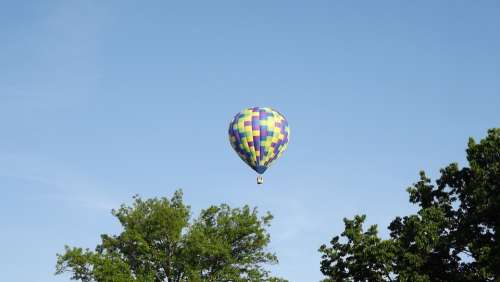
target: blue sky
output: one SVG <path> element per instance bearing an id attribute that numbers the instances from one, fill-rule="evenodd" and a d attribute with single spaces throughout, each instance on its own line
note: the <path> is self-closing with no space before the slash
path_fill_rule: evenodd
<path id="1" fill-rule="evenodd" d="M 419 170 L 426 169 L 432 177 L 449 162 L 464 163 L 467 137 L 482 138 L 488 128 L 500 126 L 500 4 L 496 1 L 361 1 L 177 1 L 12 1 L 1 3 L 0 14 L 0 186 L 4 200 L 0 208 L 0 264 L 4 281 L 68 281 L 68 276 L 53 277 L 56 253 L 62 251 L 65 244 L 93 248 L 102 233 L 116 233 L 121 229 L 109 210 L 131 200 L 134 193 L 147 197 L 172 195 L 175 189 L 182 188 L 194 213 L 211 204 L 251 205 L 274 214 L 271 249 L 277 253 L 281 263 L 271 268 L 275 274 L 296 282 L 320 280 L 318 247 L 343 230 L 342 218 L 366 212 L 369 224 L 378 223 L 383 237 L 387 236 L 385 228 L 393 217 L 413 212 L 404 189 L 417 180 Z M 265 174 L 266 184 L 257 188 L 254 174 L 233 152 L 227 139 L 227 124 L 236 112 L 251 105 L 275 107 L 287 117 L 293 134 L 287 153 Z"/>

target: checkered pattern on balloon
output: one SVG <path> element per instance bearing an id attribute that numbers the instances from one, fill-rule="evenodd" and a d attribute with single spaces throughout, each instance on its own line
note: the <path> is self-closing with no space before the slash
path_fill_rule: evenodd
<path id="1" fill-rule="evenodd" d="M 254 108 L 248 108 L 235 115 L 229 126 L 229 137 L 230 143 L 241 159 L 259 174 L 263 174 L 270 165 L 283 154 L 288 145 L 290 130 L 286 118 L 279 112 L 270 108 L 252 107 Z M 258 184 L 262 183 L 261 175 L 258 179 Z"/>

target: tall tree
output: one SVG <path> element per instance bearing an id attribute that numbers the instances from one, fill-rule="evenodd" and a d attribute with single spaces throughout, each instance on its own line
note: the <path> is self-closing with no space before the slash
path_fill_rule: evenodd
<path id="1" fill-rule="evenodd" d="M 266 264 L 274 264 L 278 262 L 276 255 L 265 251 L 270 239 L 267 229 L 272 219 L 270 214 L 259 217 L 256 209 L 245 206 L 241 208 L 231 208 L 226 205 L 212 206 L 202 211 L 198 218 L 190 223 L 190 208 L 183 203 L 181 191 L 176 191 L 171 199 L 163 198 L 156 198 L 144 200 L 136 195 L 132 206 L 123 205 L 111 213 L 119 220 L 124 230 L 118 235 L 101 235 L 101 243 L 93 250 L 65 246 L 65 253 L 57 255 L 56 275 L 69 272 L 72 280 L 104 282 L 127 282 L 138 281 L 142 282 L 221 281 L 286 281 L 272 276 L 262 267 Z"/>
<path id="2" fill-rule="evenodd" d="M 389 226 L 390 238 L 385 240 L 378 237 L 376 225 L 369 227 L 367 231 L 363 231 L 364 216 L 357 216 L 352 220 L 344 219 L 345 231 L 339 236 L 334 236 L 329 245 L 322 245 L 319 250 L 322 255 L 321 272 L 327 277 L 325 281 L 500 281 L 500 129 L 491 129 L 485 138 L 478 143 L 471 138 L 468 143 L 467 158 L 469 166 L 460 168 L 455 162 L 440 170 L 440 176 L 434 186 L 424 172 L 420 172 L 420 180 L 408 188 L 410 202 L 419 206 L 418 212 L 412 215 L 395 218 Z"/>

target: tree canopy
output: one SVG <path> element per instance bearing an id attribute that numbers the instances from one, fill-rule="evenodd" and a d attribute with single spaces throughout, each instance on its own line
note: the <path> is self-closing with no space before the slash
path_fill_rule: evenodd
<path id="1" fill-rule="evenodd" d="M 328 278 L 323 281 L 487 281 L 500 281 L 500 172 L 500 129 L 491 129 L 485 138 L 478 143 L 471 138 L 468 143 L 467 154 L 468 166 L 460 168 L 455 162 L 440 170 L 440 176 L 433 184 L 424 172 L 420 172 L 420 180 L 407 189 L 410 202 L 420 207 L 416 214 L 395 218 L 389 226 L 390 239 L 381 239 L 378 234 L 376 225 L 372 225 L 365 232 L 363 225 L 366 215 L 357 216 L 353 219 L 344 219 L 345 229 L 340 235 L 333 237 L 329 245 L 322 245 L 319 250 L 322 255 L 320 271 Z"/>
<path id="2" fill-rule="evenodd" d="M 123 205 L 112 213 L 119 221 L 124 230 L 118 235 L 101 235 L 101 243 L 96 246 L 94 250 L 66 246 L 64 253 L 57 255 L 56 275 L 69 272 L 72 280 L 104 282 L 127 282 L 138 281 L 142 282 L 223 281 L 266 281 L 277 282 L 285 280 L 274 277 L 263 267 L 267 264 L 274 264 L 278 262 L 276 255 L 265 250 L 271 238 L 266 229 L 273 217 L 268 213 L 259 218 L 257 209 L 246 206 L 239 208 L 232 208 L 227 205 L 212 206 L 202 211 L 196 219 L 190 221 L 190 207 L 183 204 L 182 191 L 176 191 L 172 198 L 156 198 L 144 200 L 136 195 L 132 206 Z"/>

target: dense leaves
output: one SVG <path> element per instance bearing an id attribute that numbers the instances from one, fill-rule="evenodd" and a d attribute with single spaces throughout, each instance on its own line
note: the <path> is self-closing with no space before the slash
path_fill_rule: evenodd
<path id="1" fill-rule="evenodd" d="M 58 255 L 56 274 L 70 272 L 72 280 L 106 282 L 127 282 L 138 281 L 142 282 L 221 281 L 270 281 L 277 282 L 285 280 L 273 277 L 264 269 L 262 265 L 278 263 L 275 255 L 264 250 L 271 239 L 266 230 L 273 217 L 269 214 L 259 218 L 257 210 L 246 206 L 242 208 L 231 208 L 226 205 L 212 206 L 202 211 L 198 218 L 190 223 L 190 209 L 182 202 L 182 193 L 177 191 L 170 200 L 166 198 L 144 200 L 135 196 L 133 206 L 124 205 L 112 212 L 124 228 L 120 235 L 101 235 L 102 242 L 94 250 L 70 247 L 66 246 L 65 252 Z"/>
<path id="2" fill-rule="evenodd" d="M 352 220 L 344 219 L 345 231 L 340 235 L 346 239 L 341 242 L 339 236 L 333 237 L 329 246 L 324 245 L 318 250 L 322 253 L 321 272 L 328 278 L 324 281 L 500 281 L 500 181 L 500 129 L 492 129 L 484 139 L 477 143 L 472 139 L 469 140 L 467 152 L 468 167 L 461 168 L 455 163 L 449 165 L 440 171 L 440 176 L 434 186 L 424 172 L 420 172 L 420 180 L 408 189 L 410 202 L 420 206 L 417 214 L 395 218 L 389 226 L 390 238 L 385 241 L 378 237 L 376 226 L 369 227 L 367 231 L 363 231 L 364 216 L 357 216 Z"/>
<path id="3" fill-rule="evenodd" d="M 390 274 L 392 271 L 390 261 L 393 253 L 392 244 L 377 237 L 377 228 L 374 224 L 365 233 L 362 228 L 362 224 L 366 217 L 364 216 L 357 216 L 352 220 L 344 219 L 345 227 L 345 231 L 340 235 L 347 239 L 347 243 L 340 243 L 340 237 L 336 236 L 330 242 L 332 246 L 329 248 L 325 245 L 321 246 L 320 250 L 323 254 L 323 259 L 321 262 L 321 269 L 322 273 L 339 281 L 384 281 L 384 278 L 390 279 Z"/>

